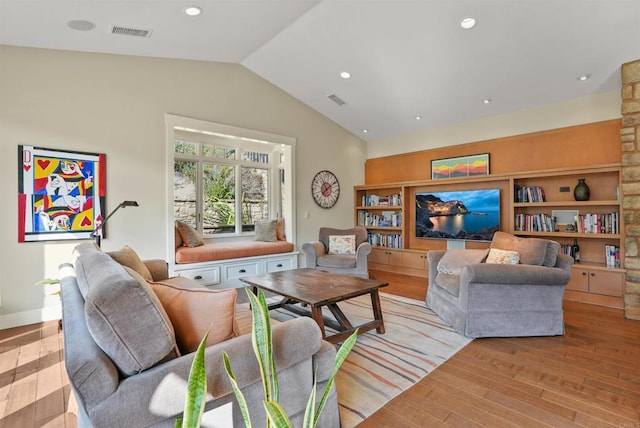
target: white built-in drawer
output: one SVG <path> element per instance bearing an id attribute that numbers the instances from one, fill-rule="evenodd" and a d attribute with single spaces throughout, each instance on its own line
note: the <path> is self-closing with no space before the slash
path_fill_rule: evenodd
<path id="1" fill-rule="evenodd" d="M 266 266 L 266 272 L 274 272 L 293 269 L 293 265 L 291 257 L 284 259 L 271 260 L 267 261 Z"/>
<path id="2" fill-rule="evenodd" d="M 184 270 L 175 272 L 178 275 L 184 277 L 190 278 L 196 281 L 202 285 L 211 285 L 220 283 L 220 268 L 217 266 L 204 268 Z"/>
<path id="3" fill-rule="evenodd" d="M 226 271 L 225 279 L 239 278 L 250 275 L 256 275 L 258 272 L 259 261 L 248 263 L 238 264 L 227 266 L 223 266 Z"/>

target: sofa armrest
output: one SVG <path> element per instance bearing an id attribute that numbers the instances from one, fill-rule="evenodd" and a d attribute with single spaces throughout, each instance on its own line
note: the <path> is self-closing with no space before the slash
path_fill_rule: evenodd
<path id="1" fill-rule="evenodd" d="M 566 286 L 571 276 L 570 272 L 560 268 L 520 264 L 516 265 L 502 264 L 479 263 L 465 266 L 461 272 L 460 284 L 479 283 L 521 285 L 537 285 Z"/>
<path id="2" fill-rule="evenodd" d="M 168 269 L 168 264 L 165 260 L 161 259 L 152 259 L 148 260 L 144 260 L 143 262 L 149 270 L 154 281 L 158 281 L 169 278 Z"/>
<path id="3" fill-rule="evenodd" d="M 313 241 L 302 244 L 302 251 L 305 256 L 305 267 L 310 268 L 315 268 L 317 258 L 325 253 L 325 248 L 323 243 L 319 241 Z"/>
<path id="4" fill-rule="evenodd" d="M 183 412 L 186 389 L 186 384 L 194 355 L 192 353 L 161 364 L 121 381 L 117 391 L 101 403 L 90 410 L 90 417 L 101 426 L 149 426 L 168 418 L 175 418 Z M 223 365 L 222 351 L 227 352 L 240 389 L 261 381 L 260 371 L 255 358 L 250 335 L 243 335 L 209 347 L 205 351 L 205 360 L 208 389 L 206 409 L 215 407 L 214 400 L 233 400 L 233 392 Z M 279 374 L 303 360 L 310 360 L 320 350 L 323 343 L 321 333 L 317 325 L 312 319 L 304 317 L 272 325 L 272 338 L 276 368 Z M 313 372 L 312 368 L 308 375 L 312 380 Z M 332 354 L 324 352 L 328 357 Z M 138 405 L 132 406 L 133 401 Z"/>

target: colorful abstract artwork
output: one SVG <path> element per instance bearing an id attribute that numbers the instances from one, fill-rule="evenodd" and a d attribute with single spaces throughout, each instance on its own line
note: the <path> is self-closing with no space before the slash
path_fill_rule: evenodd
<path id="1" fill-rule="evenodd" d="M 432 180 L 474 176 L 489 175 L 489 154 L 487 153 L 446 159 L 432 160 L 431 165 L 431 176 Z"/>
<path id="2" fill-rule="evenodd" d="M 26 242 L 56 240 L 88 239 L 96 227 L 103 220 L 106 191 L 106 155 L 102 154 L 67 151 L 19 145 L 18 150 L 18 211 L 18 242 Z"/>

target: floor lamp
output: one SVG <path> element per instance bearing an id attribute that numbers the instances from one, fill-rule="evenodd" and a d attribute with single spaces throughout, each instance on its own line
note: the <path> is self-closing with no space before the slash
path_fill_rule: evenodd
<path id="1" fill-rule="evenodd" d="M 137 201 L 123 201 L 110 213 L 107 216 L 93 231 L 91 235 L 94 239 L 98 247 L 102 246 L 101 245 L 101 238 L 100 233 L 107 221 L 121 208 L 125 208 L 129 206 L 135 207 L 139 207 Z"/>

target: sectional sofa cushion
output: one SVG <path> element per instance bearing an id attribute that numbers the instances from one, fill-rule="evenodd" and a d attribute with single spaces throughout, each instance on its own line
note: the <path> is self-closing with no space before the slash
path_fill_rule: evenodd
<path id="1" fill-rule="evenodd" d="M 152 281 L 153 278 L 148 268 L 133 249 L 126 244 L 124 247 L 118 250 L 107 252 L 107 254 L 120 264 L 132 269 L 142 276 L 145 280 Z"/>
<path id="2" fill-rule="evenodd" d="M 444 274 L 455 275 L 459 275 L 464 265 L 480 263 L 485 259 L 489 250 L 487 249 L 448 249 L 437 264 L 437 271 Z"/>
<path id="3" fill-rule="evenodd" d="M 169 318 L 149 284 L 136 272 L 115 262 L 110 256 L 97 250 L 91 254 L 91 264 L 83 263 L 82 253 L 78 258 L 86 273 L 85 280 L 89 281 L 85 300 L 85 313 L 88 329 L 95 342 L 109 357 L 118 368 L 123 376 L 130 376 L 143 371 L 161 362 L 176 358 L 179 354 L 172 325 Z"/>
<path id="4" fill-rule="evenodd" d="M 176 277 L 165 280 L 150 283 L 151 287 L 160 300 L 172 323 L 179 349 L 184 354 L 194 352 L 207 331 L 209 331 L 207 346 L 222 342 L 237 336 L 237 327 L 235 323 L 237 289 L 210 290 L 205 288 L 198 288 L 186 286 L 182 282 L 194 282 L 181 277 Z"/>

